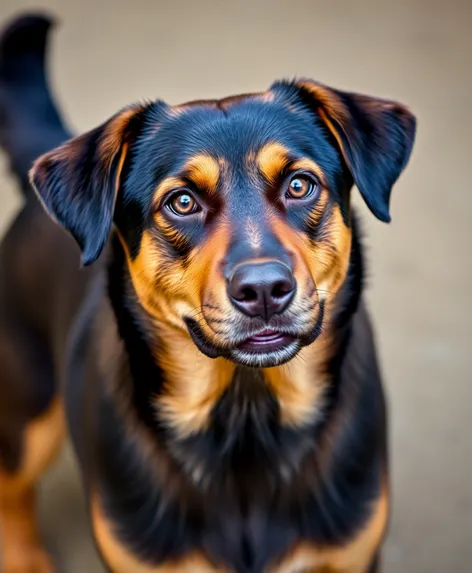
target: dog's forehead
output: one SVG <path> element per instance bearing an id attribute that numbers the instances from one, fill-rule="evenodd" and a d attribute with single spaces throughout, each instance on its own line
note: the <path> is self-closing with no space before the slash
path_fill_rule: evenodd
<path id="1" fill-rule="evenodd" d="M 314 121 L 304 110 L 291 108 L 283 102 L 268 98 L 238 96 L 214 102 L 197 102 L 171 108 L 157 130 L 154 145 L 171 153 L 183 163 L 193 156 L 204 155 L 225 159 L 229 163 L 239 164 L 242 160 L 246 161 L 250 152 L 256 152 L 269 143 L 276 143 L 297 154 L 311 153 L 316 137 Z"/>
<path id="2" fill-rule="evenodd" d="M 147 197 L 166 179 L 185 176 L 190 163 L 195 171 L 208 173 L 210 168 L 212 181 L 229 176 L 234 183 L 236 174 L 249 177 L 260 172 L 260 151 L 269 146 L 275 149 L 280 149 L 289 157 L 311 159 L 324 171 L 326 181 L 335 185 L 342 168 L 342 159 L 320 120 L 301 103 L 281 97 L 262 97 L 250 95 L 233 97 L 212 101 L 200 101 L 173 107 L 158 102 L 147 114 L 142 134 L 133 153 L 132 169 L 128 176 L 126 190 L 127 195 Z M 276 159 L 271 170 L 274 174 L 278 166 L 284 164 Z M 202 159 L 206 162 L 200 169 L 194 164 Z M 213 159 L 213 165 L 208 164 L 207 157 Z M 271 164 L 271 156 L 265 156 Z M 214 165 L 224 166 L 224 170 Z"/>

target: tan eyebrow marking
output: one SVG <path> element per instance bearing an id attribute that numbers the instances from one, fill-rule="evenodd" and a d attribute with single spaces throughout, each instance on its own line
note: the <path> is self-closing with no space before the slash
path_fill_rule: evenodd
<path id="1" fill-rule="evenodd" d="M 278 176 L 286 166 L 289 160 L 290 152 L 286 147 L 278 143 L 271 143 L 262 147 L 259 151 L 255 159 L 261 172 L 270 184 L 274 184 Z M 294 161 L 291 166 L 291 170 L 305 170 L 310 171 L 318 177 L 322 185 L 326 187 L 326 178 L 323 171 L 319 165 L 311 159 L 305 158 Z M 248 155 L 246 160 L 250 161 L 253 157 Z"/>
<path id="2" fill-rule="evenodd" d="M 256 161 L 259 169 L 268 182 L 272 184 L 276 182 L 276 179 L 288 162 L 289 152 L 286 147 L 278 143 L 273 142 L 265 145 L 257 152 Z"/>
<path id="3" fill-rule="evenodd" d="M 183 169 L 186 173 L 189 179 L 193 181 L 197 187 L 205 190 L 210 193 L 216 193 L 217 188 L 220 177 L 220 163 L 217 159 L 205 154 L 198 154 L 190 159 L 186 164 Z"/>
<path id="4" fill-rule="evenodd" d="M 221 171 L 225 164 L 223 159 L 217 159 L 205 154 L 199 154 L 190 158 L 184 166 L 182 170 L 182 175 L 189 179 L 199 188 L 211 194 L 216 193 Z M 156 206 L 164 194 L 174 189 L 187 186 L 184 177 L 175 176 L 171 176 L 164 179 L 158 186 L 154 194 L 154 203 Z"/>

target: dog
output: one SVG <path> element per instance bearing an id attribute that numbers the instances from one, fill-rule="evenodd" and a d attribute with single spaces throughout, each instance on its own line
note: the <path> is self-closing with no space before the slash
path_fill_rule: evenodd
<path id="1" fill-rule="evenodd" d="M 67 426 L 78 460 L 96 545 L 107 568 L 116 573 L 370 573 L 378 570 L 380 550 L 388 524 L 389 498 L 386 410 L 371 324 L 363 299 L 364 262 L 358 226 L 349 198 L 355 184 L 372 214 L 388 223 L 390 191 L 411 157 L 417 122 L 407 107 L 395 102 L 334 89 L 311 80 L 277 81 L 265 92 L 171 106 L 159 101 L 130 105 L 93 130 L 74 138 L 63 122 L 49 90 L 45 70 L 48 36 L 53 20 L 33 13 L 13 21 L 4 31 L 0 45 L 0 140 L 23 194 L 23 207 L 2 242 L 0 257 L 0 514 L 3 573 L 52 573 L 54 567 L 40 541 L 35 517 L 35 484 L 59 448 Z"/>

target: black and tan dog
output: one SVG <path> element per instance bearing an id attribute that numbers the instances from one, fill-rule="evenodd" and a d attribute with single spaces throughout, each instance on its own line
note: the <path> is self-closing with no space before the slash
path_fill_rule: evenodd
<path id="1" fill-rule="evenodd" d="M 355 183 L 374 216 L 388 222 L 390 190 L 408 161 L 415 134 L 415 118 L 399 103 L 334 90 L 309 80 L 274 83 L 267 92 L 171 107 L 160 101 L 127 107 L 96 129 L 70 140 L 48 92 L 43 63 L 50 20 L 30 15 L 14 22 L 4 33 L 0 49 L 0 138 L 24 192 L 24 205 L 1 246 L 0 297 L 0 517 L 4 573 L 47 573 L 53 569 L 39 542 L 35 521 L 34 485 L 61 442 L 63 411 L 79 460 L 97 547 L 110 570 L 119 573 L 365 573 L 375 570 L 389 514 L 385 409 L 371 328 L 362 299 L 363 260 L 349 193 Z M 32 193 L 27 174 L 34 159 L 40 155 L 31 171 Z"/>

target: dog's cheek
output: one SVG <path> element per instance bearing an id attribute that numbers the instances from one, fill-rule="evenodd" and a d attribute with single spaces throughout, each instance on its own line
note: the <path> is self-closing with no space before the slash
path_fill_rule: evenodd
<path id="1" fill-rule="evenodd" d="M 324 192 L 317 206 L 310 215 L 307 224 L 311 232 L 305 229 L 305 233 L 295 229 L 284 221 L 274 218 L 272 226 L 278 238 L 286 250 L 292 254 L 294 266 L 294 272 L 298 286 L 297 300 L 302 300 L 306 296 L 311 296 L 310 292 L 314 285 L 318 292 L 319 300 L 332 299 L 345 279 L 348 267 L 351 245 L 351 230 L 344 221 L 340 208 L 337 204 L 331 205 L 328 200 L 327 196 Z"/>
<path id="2" fill-rule="evenodd" d="M 219 314 L 231 311 L 226 291 L 226 284 L 223 272 L 224 261 L 229 244 L 229 234 L 223 221 L 205 239 L 191 254 L 185 274 L 184 284 L 191 296 L 205 316 L 213 310 Z"/>
<path id="3" fill-rule="evenodd" d="M 293 271 L 297 284 L 297 293 L 294 302 L 295 304 L 303 301 L 313 290 L 314 282 L 309 263 L 310 259 L 309 240 L 306 234 L 301 232 L 285 221 L 280 218 L 272 216 L 270 220 L 271 230 L 277 238 L 286 253 L 289 253 L 292 261 Z"/>
<path id="4" fill-rule="evenodd" d="M 351 229 L 346 225 L 338 204 L 331 207 L 329 215 L 323 223 L 323 227 L 320 232 L 320 238 L 309 247 L 310 253 L 310 269 L 320 296 L 320 300 L 332 300 L 345 280 L 348 268 L 352 237 Z"/>
<path id="5" fill-rule="evenodd" d="M 169 312 L 169 295 L 172 291 L 173 277 L 176 273 L 173 262 L 169 260 L 166 251 L 156 240 L 155 233 L 151 230 L 144 230 L 138 252 L 135 257 L 131 257 L 130 252 L 124 240 L 120 237 L 126 256 L 131 279 L 138 300 L 142 307 L 152 316 L 162 320 Z"/>

